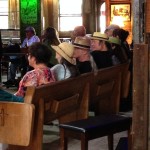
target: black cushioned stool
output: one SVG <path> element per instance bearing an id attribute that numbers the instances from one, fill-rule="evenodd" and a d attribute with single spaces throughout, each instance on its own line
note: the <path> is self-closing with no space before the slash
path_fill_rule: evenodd
<path id="1" fill-rule="evenodd" d="M 80 120 L 67 123 L 63 124 L 60 124 L 60 130 L 61 146 L 61 150 L 67 150 L 67 146 L 68 144 L 67 142 L 68 138 L 73 138 L 81 140 L 81 150 L 88 150 L 88 141 L 94 139 L 104 136 L 112 136 L 111 144 L 111 146 L 109 146 L 109 149 L 113 149 L 113 134 L 124 131 L 128 130 L 128 138 L 129 136 L 132 119 L 133 118 L 121 115 L 99 115 L 101 116 L 91 117 L 90 117 L 87 119 Z"/>

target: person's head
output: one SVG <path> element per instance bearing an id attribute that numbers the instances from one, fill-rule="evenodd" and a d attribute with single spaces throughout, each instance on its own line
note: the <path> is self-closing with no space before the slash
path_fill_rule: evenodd
<path id="1" fill-rule="evenodd" d="M 76 26 L 72 32 L 71 37 L 71 38 L 74 43 L 75 38 L 79 36 L 83 36 L 82 37 L 86 35 L 86 30 L 84 26 Z"/>
<path id="2" fill-rule="evenodd" d="M 93 51 L 97 50 L 95 51 L 99 50 L 97 51 L 104 51 L 106 49 L 106 45 L 104 44 L 107 44 L 108 38 L 108 36 L 106 34 L 98 32 L 94 32 L 91 38 L 91 50 Z"/>
<path id="3" fill-rule="evenodd" d="M 119 26 L 115 24 L 113 24 L 109 25 L 107 28 L 106 26 L 105 35 L 106 33 L 108 37 L 111 37 L 113 35 L 113 31 L 116 29 L 120 29 L 120 27 Z"/>
<path id="4" fill-rule="evenodd" d="M 77 64 L 76 63 L 74 59 L 73 58 L 74 48 L 72 44 L 66 42 L 62 42 L 64 43 L 61 43 L 57 46 L 52 46 L 52 47 L 56 52 L 56 58 L 60 64 L 61 63 L 62 63 L 63 58 L 64 59 L 73 65 Z"/>
<path id="5" fill-rule="evenodd" d="M 129 35 L 129 32 L 125 30 L 120 28 L 121 29 L 116 29 L 113 31 L 113 35 L 114 37 L 118 37 L 121 41 L 121 42 L 125 42 L 127 39 Z"/>
<path id="6" fill-rule="evenodd" d="M 36 34 L 34 27 L 30 26 L 28 26 L 25 30 L 26 36 L 29 40 L 33 35 L 37 35 Z"/>
<path id="7" fill-rule="evenodd" d="M 29 55 L 28 54 L 29 65 L 33 67 L 36 65 L 41 64 L 49 65 L 48 64 L 51 58 L 52 54 L 51 52 L 46 45 L 42 44 L 38 42 L 33 43 L 30 47 L 29 45 L 28 51 Z"/>
<path id="8" fill-rule="evenodd" d="M 76 37 L 74 43 L 73 44 L 74 48 L 74 52 L 73 57 L 78 59 L 79 60 L 83 60 L 84 61 L 90 58 L 90 53 L 89 55 L 90 47 L 90 39 L 86 37 Z"/>
<path id="9" fill-rule="evenodd" d="M 59 39 L 58 31 L 54 28 L 53 27 L 49 27 L 44 30 L 44 35 L 43 36 L 44 40 L 48 40 L 49 41 L 51 45 L 56 45 L 56 46 L 60 44 L 61 43 Z"/>
<path id="10" fill-rule="evenodd" d="M 123 50 L 121 46 L 121 40 L 119 38 L 115 37 L 109 37 L 109 40 L 108 40 L 111 44 L 112 50 L 112 54 L 113 54 L 118 58 L 119 62 L 123 63 L 127 60 L 127 56 L 126 55 L 123 51 Z"/>

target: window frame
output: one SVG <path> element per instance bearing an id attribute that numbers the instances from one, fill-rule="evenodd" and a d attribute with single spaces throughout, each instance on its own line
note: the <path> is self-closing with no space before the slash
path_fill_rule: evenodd
<path id="1" fill-rule="evenodd" d="M 61 5 L 60 7 L 60 1 L 58 5 L 59 5 L 58 10 L 58 29 L 60 33 L 60 35 L 65 36 L 63 37 L 67 37 L 69 35 L 70 37 L 70 32 L 74 29 L 70 30 L 66 30 L 66 31 L 61 30 L 61 21 L 60 23 L 61 18 L 74 17 L 80 17 L 82 21 L 81 20 L 81 25 L 83 25 L 83 17 L 82 6 L 83 2 L 82 0 L 81 7 L 81 13 L 73 14 L 74 13 L 61 14 L 60 11 L 61 7 L 60 9 Z M 66 5 L 66 3 L 63 4 Z M 67 6 L 68 8 L 68 5 Z"/>
<path id="2" fill-rule="evenodd" d="M 0 19 L 1 17 L 7 17 L 7 21 L 9 23 L 8 18 L 9 18 L 9 5 L 8 5 L 8 0 L 1 0 L 1 3 L 3 1 L 7 3 L 4 7 L 4 2 L 2 7 L 0 7 Z M 4 21 L 1 22 L 2 25 L 4 23 L 3 27 L 2 28 L 0 27 L 0 29 L 8 29 L 9 26 L 9 24 L 7 24 L 7 27 Z M 5 9 L 2 9 L 2 8 L 5 8 Z M 1 10 L 3 10 L 2 12 Z M 1 5 L 0 5 L 1 6 Z M 7 5 L 7 6 L 6 6 Z"/>

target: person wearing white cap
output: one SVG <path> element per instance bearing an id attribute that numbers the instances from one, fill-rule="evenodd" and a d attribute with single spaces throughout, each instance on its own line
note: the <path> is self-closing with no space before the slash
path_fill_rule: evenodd
<path id="1" fill-rule="evenodd" d="M 54 74 L 55 78 L 57 81 L 62 80 L 73 77 L 78 76 L 80 74 L 78 69 L 76 65 L 76 60 L 73 58 L 74 48 L 72 44 L 66 42 L 62 42 L 64 43 L 61 43 L 57 46 L 52 46 L 52 47 L 56 52 L 56 59 L 58 60 L 59 64 L 57 64 L 51 68 L 51 69 Z"/>

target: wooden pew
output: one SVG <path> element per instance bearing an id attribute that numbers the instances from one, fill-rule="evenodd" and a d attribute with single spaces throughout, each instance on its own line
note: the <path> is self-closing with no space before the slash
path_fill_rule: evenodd
<path id="1" fill-rule="evenodd" d="M 88 117 L 89 105 L 96 104 L 95 110 L 98 114 L 105 113 L 114 113 L 118 112 L 119 108 L 119 103 L 121 82 L 121 73 L 122 69 L 124 69 L 123 65 L 119 65 L 114 67 L 110 68 L 99 70 L 95 76 L 94 73 L 90 73 L 84 74 L 78 77 L 61 81 L 51 84 L 49 84 L 37 87 L 28 87 L 25 98 L 25 104 L 32 104 L 35 108 L 35 112 L 33 134 L 32 136 L 32 131 L 30 137 L 33 137 L 29 143 L 23 146 L 17 146 L 17 144 L 9 143 L 7 144 L 14 144 L 9 146 L 9 150 L 41 150 L 42 148 L 43 128 L 43 124 L 47 124 L 56 119 L 58 119 L 60 123 L 64 123 L 76 120 L 84 119 Z M 90 94 L 90 104 L 89 102 L 89 93 Z M 112 93 L 110 95 L 107 91 Z M 107 110 L 103 109 L 107 107 Z M 89 85 L 90 87 L 90 93 L 89 90 Z M 107 98 L 103 97 L 107 96 Z"/>
<path id="2" fill-rule="evenodd" d="M 90 83 L 90 105 L 92 105 L 96 116 L 81 120 L 67 123 L 60 124 L 61 138 L 61 150 L 67 150 L 67 139 L 70 138 L 80 139 L 81 141 L 81 149 L 83 150 L 87 150 L 88 148 L 88 141 L 97 138 L 104 136 L 108 136 L 108 144 L 109 150 L 113 150 L 113 134 L 119 132 L 123 131 L 128 130 L 128 135 L 129 141 L 131 137 L 130 134 L 131 121 L 131 117 L 125 117 L 118 115 L 119 111 L 121 90 L 123 91 L 124 90 L 120 88 L 125 86 L 122 77 L 124 77 L 124 73 L 126 73 L 128 67 L 128 63 L 124 63 L 126 64 L 123 64 L 99 70 L 98 71 L 94 76 Z"/>
<path id="3" fill-rule="evenodd" d="M 49 84 L 37 87 L 28 87 L 27 90 L 25 98 L 25 103 L 34 104 L 35 108 L 35 116 L 33 132 L 32 138 L 30 143 L 29 146 L 21 146 L 11 145 L 9 146 L 9 150 L 41 150 L 42 148 L 43 132 L 43 125 L 52 121 L 56 119 L 58 119 L 60 123 L 64 123 L 70 121 L 83 119 L 88 117 L 89 92 L 89 81 L 92 79 L 93 73 L 88 73 L 81 76 L 74 78 L 61 81 L 51 84 Z"/>
<path id="4" fill-rule="evenodd" d="M 128 70 L 129 62 L 115 66 L 103 69 L 98 70 L 93 79 L 91 83 L 90 81 L 90 102 L 91 110 L 95 112 L 96 115 L 103 114 L 103 113 L 107 114 L 117 113 L 119 112 L 120 102 L 121 95 L 122 97 L 126 88 L 126 73 Z"/>

